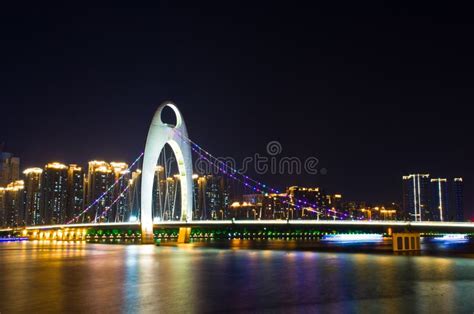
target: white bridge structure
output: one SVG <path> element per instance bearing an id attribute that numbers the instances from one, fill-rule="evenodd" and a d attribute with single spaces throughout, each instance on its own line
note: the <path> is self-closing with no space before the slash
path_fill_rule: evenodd
<path id="1" fill-rule="evenodd" d="M 165 144 L 169 144 L 175 155 L 178 167 L 181 185 L 181 221 L 188 221 L 192 219 L 193 184 L 192 179 L 192 157 L 190 143 L 184 139 L 188 137 L 186 127 L 181 114 L 176 105 L 170 102 L 164 102 L 157 110 L 150 126 L 145 148 L 143 160 L 141 192 L 141 217 L 142 243 L 154 243 L 152 203 L 153 186 L 155 169 L 161 152 Z M 176 118 L 176 125 L 174 126 L 164 123 L 161 117 L 164 107 L 169 107 L 174 111 Z"/>

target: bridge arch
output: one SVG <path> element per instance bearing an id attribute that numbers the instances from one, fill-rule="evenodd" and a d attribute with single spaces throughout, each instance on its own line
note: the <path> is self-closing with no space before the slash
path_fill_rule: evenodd
<path id="1" fill-rule="evenodd" d="M 153 220 L 152 205 L 153 183 L 155 175 L 155 170 L 159 156 L 166 143 L 169 144 L 173 151 L 176 158 L 179 172 L 181 189 L 181 221 L 188 221 L 192 220 L 192 195 L 193 191 L 192 170 L 192 157 L 190 143 L 184 139 L 188 137 L 186 127 L 182 116 L 179 110 L 175 104 L 171 102 L 165 102 L 156 110 L 149 129 L 144 152 L 141 183 L 141 219 L 142 243 L 153 243 Z M 170 107 L 174 112 L 176 116 L 176 125 L 174 126 L 164 123 L 161 117 L 164 107 Z"/>

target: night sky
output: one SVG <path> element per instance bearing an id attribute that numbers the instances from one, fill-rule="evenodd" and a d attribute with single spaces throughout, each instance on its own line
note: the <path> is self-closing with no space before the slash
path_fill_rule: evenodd
<path id="1" fill-rule="evenodd" d="M 473 157 L 474 151 L 471 137 L 474 119 L 470 109 L 474 103 L 474 75 L 473 20 L 469 8 L 440 6 L 398 7 L 379 1 L 367 6 L 350 6 L 336 1 L 334 7 L 272 2 L 249 3 L 222 1 L 215 3 L 194 1 L 192 5 L 172 1 L 161 3 L 155 8 L 28 7 L 3 7 L 0 14 L 0 91 L 0 142 L 5 142 L 5 149 L 21 157 L 22 167 L 41 166 L 52 160 L 83 164 L 92 159 L 131 161 L 142 151 L 151 118 L 158 105 L 166 100 L 173 100 L 182 111 L 191 138 L 215 155 L 241 158 L 257 153 L 264 154 L 268 141 L 277 140 L 284 146 L 282 156 L 308 157 L 316 156 L 327 171 L 326 175 L 269 175 L 258 178 L 280 188 L 293 184 L 324 187 L 328 192 L 340 192 L 348 199 L 375 201 L 401 201 L 401 176 L 413 172 L 426 172 L 438 177 L 464 176 L 466 183 L 465 190 L 467 205 L 472 208 Z"/>

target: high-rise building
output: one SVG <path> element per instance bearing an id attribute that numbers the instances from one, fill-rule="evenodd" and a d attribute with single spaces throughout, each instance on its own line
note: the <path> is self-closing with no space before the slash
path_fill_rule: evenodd
<path id="1" fill-rule="evenodd" d="M 166 179 L 165 170 L 163 166 L 158 165 L 155 169 L 155 176 L 153 188 L 153 197 L 152 204 L 153 216 L 155 221 L 157 220 L 161 221 L 163 218 L 163 210 L 165 201 L 166 191 Z"/>
<path id="2" fill-rule="evenodd" d="M 178 175 L 174 175 L 166 178 L 165 183 L 165 200 L 163 206 L 163 220 L 177 220 L 180 216 L 180 207 L 178 208 L 180 201 L 181 197 L 180 192 L 180 180 L 179 182 L 180 176 Z"/>
<path id="3" fill-rule="evenodd" d="M 290 205 L 291 203 L 288 198 L 288 194 L 284 193 L 276 194 L 277 193 L 266 194 L 262 200 L 262 205 L 258 216 L 262 219 L 292 219 L 291 217 L 294 213 L 294 207 Z"/>
<path id="4" fill-rule="evenodd" d="M 26 225 L 36 225 L 41 223 L 41 199 L 42 177 L 43 169 L 39 168 L 28 168 L 23 171 L 24 179 L 25 206 Z"/>
<path id="5" fill-rule="evenodd" d="M 5 202 L 6 190 L 4 187 L 0 187 L 0 227 L 2 227 L 6 225 L 5 220 Z"/>
<path id="6" fill-rule="evenodd" d="M 24 197 L 24 183 L 21 179 L 8 184 L 6 188 L 2 188 L 3 190 L 3 225 L 11 227 L 20 226 L 25 226 Z"/>
<path id="7" fill-rule="evenodd" d="M 430 189 L 431 195 L 430 218 L 429 220 L 438 221 L 448 221 L 452 220 L 450 216 L 448 200 L 448 193 L 447 178 L 435 178 L 430 180 L 431 185 Z"/>
<path id="8" fill-rule="evenodd" d="M 463 178 L 458 177 L 460 178 L 455 178 L 453 179 L 452 188 L 452 201 L 455 218 L 456 221 L 464 221 L 464 215 L 463 194 Z"/>
<path id="9" fill-rule="evenodd" d="M 61 224 L 66 222 L 67 215 L 68 187 L 68 167 L 62 163 L 54 162 L 53 163 L 49 163 L 45 166 L 42 177 L 42 193 L 41 223 L 46 224 Z"/>
<path id="10" fill-rule="evenodd" d="M 0 187 L 6 187 L 10 183 L 16 181 L 20 179 L 20 160 L 18 157 L 14 157 L 11 153 L 4 152 L 0 152 Z"/>
<path id="11" fill-rule="evenodd" d="M 140 217 L 140 199 L 141 193 L 140 189 L 141 185 L 141 170 L 137 169 L 138 170 L 131 172 L 130 187 L 127 194 L 129 199 L 128 211 L 126 212 L 124 217 L 124 221 L 137 221 Z"/>
<path id="12" fill-rule="evenodd" d="M 326 206 L 326 198 L 324 194 L 319 188 L 309 188 L 303 187 L 293 186 L 288 188 L 288 196 L 290 204 L 293 204 L 290 208 L 289 219 L 313 219 L 318 218 L 319 214 L 317 213 L 323 213 Z"/>
<path id="13" fill-rule="evenodd" d="M 194 193 L 193 191 L 194 202 L 193 219 L 198 220 L 202 220 L 207 219 L 206 202 L 206 188 L 207 184 L 206 176 L 200 176 L 196 174 L 193 177 L 193 187 Z"/>
<path id="14" fill-rule="evenodd" d="M 405 219 L 417 221 L 429 220 L 431 215 L 429 208 L 429 185 L 430 183 L 429 178 L 429 174 L 411 174 L 403 177 L 403 208 L 405 215 Z"/>
<path id="15" fill-rule="evenodd" d="M 264 212 L 264 203 L 269 204 L 265 202 L 265 198 L 269 198 L 270 197 L 263 194 L 245 194 L 241 196 L 243 201 L 242 203 L 235 202 L 231 204 L 230 209 L 230 213 L 229 218 L 234 218 L 242 219 L 242 213 L 244 219 L 262 219 L 265 217 Z M 268 215 L 274 217 L 276 212 L 278 212 L 274 207 L 270 206 L 270 212 L 272 213 Z M 235 205 L 243 205 L 239 208 L 240 207 Z"/>
<path id="16" fill-rule="evenodd" d="M 230 189 L 228 180 L 224 176 L 205 175 L 196 179 L 197 184 L 195 188 L 198 194 L 197 199 L 198 209 L 200 213 L 201 219 L 205 220 L 208 219 L 224 219 L 230 206 Z"/>
<path id="17" fill-rule="evenodd" d="M 74 218 L 81 213 L 84 207 L 84 199 L 85 195 L 84 186 L 84 172 L 82 168 L 75 164 L 70 164 L 67 171 L 67 194 L 68 198 L 67 205 L 67 212 L 66 216 L 68 221 Z"/>
<path id="18" fill-rule="evenodd" d="M 105 193 L 105 194 L 94 206 L 88 214 L 84 215 L 83 221 L 89 222 L 99 220 L 106 220 L 109 218 L 101 218 L 105 214 L 107 214 L 107 208 L 111 205 L 113 193 L 106 193 L 114 183 L 115 174 L 110 164 L 104 161 L 90 161 L 88 167 L 86 199 L 88 206 Z"/>
<path id="19" fill-rule="evenodd" d="M 340 212 L 342 211 L 343 203 L 343 198 L 341 194 L 335 194 L 329 195 L 330 194 L 326 195 L 326 203 L 328 207 L 335 211 Z"/>
<path id="20" fill-rule="evenodd" d="M 113 192 L 113 198 L 112 202 L 114 202 L 108 212 L 108 222 L 124 222 L 130 209 L 129 206 L 129 194 L 124 192 L 130 184 L 131 174 L 128 168 L 128 164 L 123 162 L 111 162 L 110 164 L 113 170 L 114 174 L 114 182 L 117 182 Z"/>

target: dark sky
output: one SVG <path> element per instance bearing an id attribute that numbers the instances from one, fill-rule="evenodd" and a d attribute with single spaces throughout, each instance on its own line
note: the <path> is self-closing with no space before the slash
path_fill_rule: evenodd
<path id="1" fill-rule="evenodd" d="M 324 186 L 329 192 L 340 192 L 350 199 L 377 201 L 399 201 L 401 197 L 401 175 L 413 172 L 426 172 L 443 177 L 464 176 L 468 206 L 472 206 L 473 155 L 472 130 L 474 120 L 470 108 L 474 103 L 474 49 L 472 43 L 474 29 L 470 8 L 442 6 L 398 7 L 380 1 L 364 6 L 334 2 L 334 7 L 273 2 L 245 3 L 238 1 L 221 1 L 216 3 L 193 1 L 192 5 L 172 1 L 158 3 L 156 8 L 28 7 L 3 7 L 0 14 L 0 87 L 0 141 L 6 141 L 6 149 L 20 156 L 24 167 L 41 165 L 50 160 L 84 163 L 89 159 L 131 160 L 142 151 L 150 120 L 157 106 L 165 100 L 173 100 L 180 108 L 185 118 L 191 138 L 216 155 L 241 158 L 258 152 L 263 154 L 268 141 L 279 140 L 283 146 L 283 155 L 300 157 L 317 156 L 321 166 L 328 169 L 327 175 L 281 176 L 266 175 L 262 179 L 280 188 L 292 184 Z"/>

